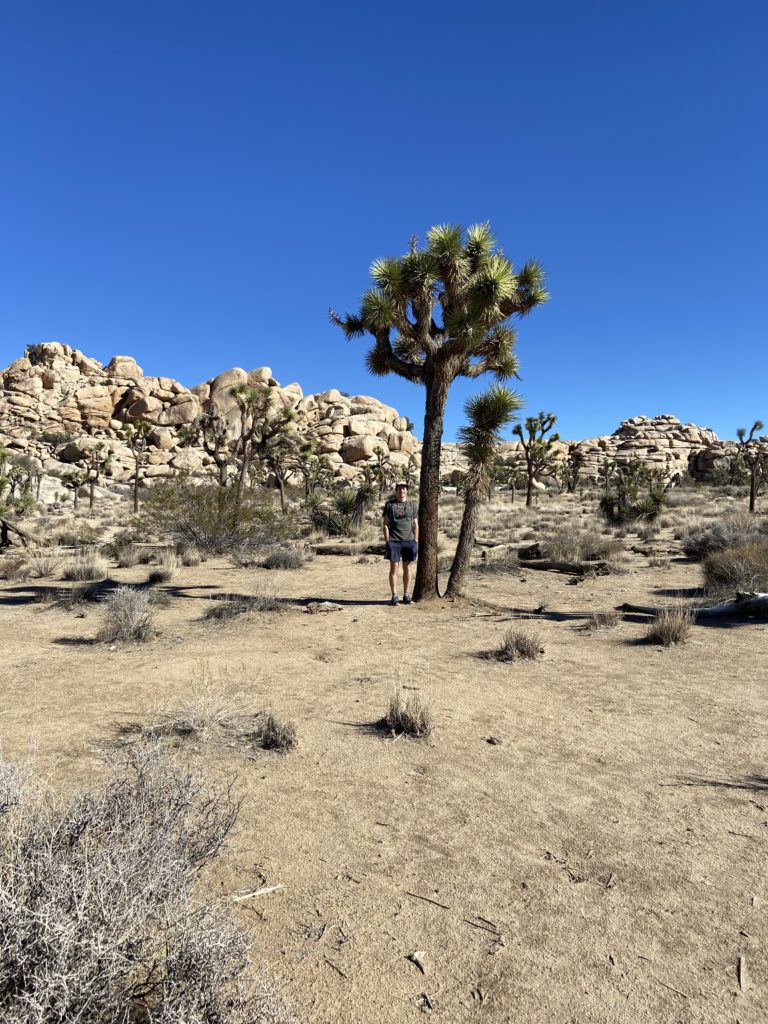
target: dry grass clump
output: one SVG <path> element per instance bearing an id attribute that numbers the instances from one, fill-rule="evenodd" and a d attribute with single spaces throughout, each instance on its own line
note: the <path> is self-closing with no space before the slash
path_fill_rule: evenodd
<path id="1" fill-rule="evenodd" d="M 261 563 L 264 568 L 272 570 L 277 569 L 296 570 L 302 568 L 308 559 L 307 551 L 303 547 L 280 545 L 269 550 Z"/>
<path id="2" fill-rule="evenodd" d="M 55 545 L 76 547 L 91 545 L 100 538 L 103 532 L 102 526 L 83 521 L 74 521 L 58 527 L 51 532 L 50 542 Z"/>
<path id="3" fill-rule="evenodd" d="M 151 593 L 129 586 L 120 586 L 104 600 L 104 623 L 97 639 L 102 642 L 145 642 L 153 635 L 155 615 Z"/>
<path id="4" fill-rule="evenodd" d="M 544 558 L 560 561 L 591 561 L 606 560 L 614 557 L 621 551 L 623 546 L 617 538 L 604 535 L 596 528 L 577 531 L 567 527 L 561 527 L 546 538 L 542 546 Z"/>
<path id="5" fill-rule="evenodd" d="M 90 547 L 82 550 L 78 550 L 72 560 L 65 568 L 63 578 L 69 581 L 93 581 L 105 578 L 109 571 L 108 563 L 98 550 Z"/>
<path id="6" fill-rule="evenodd" d="M 147 581 L 148 585 L 153 585 L 170 582 L 177 574 L 179 566 L 178 558 L 173 551 L 165 550 L 159 557 L 157 561 L 157 567 L 150 572 Z"/>
<path id="7" fill-rule="evenodd" d="M 664 609 L 657 613 L 653 621 L 648 627 L 646 634 L 646 641 L 651 644 L 667 647 L 687 643 L 694 621 L 693 613 L 689 610 L 681 607 L 676 608 Z"/>
<path id="8" fill-rule="evenodd" d="M 430 707 L 415 690 L 406 694 L 399 688 L 392 693 L 386 713 L 380 724 L 384 728 L 395 734 L 403 734 L 419 739 L 429 738 L 434 728 L 434 720 Z"/>
<path id="9" fill-rule="evenodd" d="M 263 748 L 285 754 L 294 749 L 298 743 L 296 724 L 291 721 L 282 719 L 270 711 L 259 717 L 256 728 L 253 735 Z"/>
<path id="10" fill-rule="evenodd" d="M 254 984 L 248 941 L 224 903 L 210 894 L 200 899 L 200 887 L 207 865 L 217 856 L 237 817 L 238 805 L 230 787 L 216 787 L 167 756 L 157 744 L 141 744 L 122 751 L 105 783 L 60 805 L 45 799 L 7 765 L 0 766 L 0 888 L 3 912 L 0 916 L 0 1019 L 25 1024 L 47 1024 L 57 1021 L 103 1024 L 107 1021 L 141 1021 L 234 1024 L 263 1024 L 289 1020 L 270 986 Z"/>
<path id="11" fill-rule="evenodd" d="M 0 578 L 10 581 L 24 580 L 29 578 L 30 572 L 29 564 L 25 556 L 20 554 L 12 554 L 0 560 Z"/>
<path id="12" fill-rule="evenodd" d="M 114 555 L 118 568 L 132 568 L 141 562 L 141 554 L 135 545 L 131 543 L 114 549 Z"/>
<path id="13" fill-rule="evenodd" d="M 660 557 L 653 557 L 649 559 L 649 567 L 667 570 L 671 567 L 671 559 L 668 557 L 658 556 Z"/>
<path id="14" fill-rule="evenodd" d="M 700 560 L 715 552 L 730 548 L 738 548 L 760 542 L 768 543 L 768 520 L 746 513 L 731 513 L 715 521 L 695 523 L 682 533 L 680 538 L 685 554 L 689 557 Z"/>
<path id="15" fill-rule="evenodd" d="M 588 632 L 594 632 L 606 630 L 614 628 L 621 622 L 622 618 L 620 612 L 610 611 L 599 611 L 591 613 L 584 625 L 584 630 Z"/>
<path id="16" fill-rule="evenodd" d="M 540 637 L 536 632 L 520 627 L 511 627 L 506 632 L 499 647 L 494 653 L 495 659 L 503 661 L 512 662 L 524 660 L 529 661 L 538 660 L 544 653 Z"/>
<path id="17" fill-rule="evenodd" d="M 46 549 L 31 549 L 27 555 L 27 564 L 30 577 L 40 579 L 50 578 L 56 574 L 60 564 L 60 557 L 55 553 Z"/>
<path id="18" fill-rule="evenodd" d="M 768 539 L 714 552 L 706 557 L 703 564 L 705 586 L 708 593 L 716 597 L 733 597 L 736 592 L 768 592 Z"/>
<path id="19" fill-rule="evenodd" d="M 188 567 L 195 567 L 201 564 L 203 559 L 201 554 L 195 547 L 186 547 L 181 550 L 179 554 L 179 558 L 183 566 Z"/>
<path id="20" fill-rule="evenodd" d="M 285 605 L 272 588 L 262 584 L 252 595 L 229 594 L 213 595 L 204 616 L 205 620 L 228 621 L 243 615 L 257 613 L 273 613 L 285 610 Z"/>

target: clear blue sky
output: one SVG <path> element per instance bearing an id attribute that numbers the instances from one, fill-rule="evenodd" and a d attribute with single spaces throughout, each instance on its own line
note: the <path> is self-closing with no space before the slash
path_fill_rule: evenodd
<path id="1" fill-rule="evenodd" d="M 106 362 L 115 353 L 134 355 L 148 373 L 171 375 L 191 385 L 231 366 L 270 365 L 280 382 L 378 395 L 421 425 L 423 391 L 393 377 L 375 381 L 363 369 L 364 341 L 348 343 L 326 320 L 327 308 L 354 309 L 374 257 L 405 252 L 410 236 L 440 222 L 490 221 L 507 255 L 517 263 L 535 255 L 547 268 L 552 302 L 520 324 L 519 353 L 527 411 L 553 410 L 565 437 L 610 433 L 623 417 L 669 412 L 732 437 L 737 425 L 768 417 L 768 159 L 768 5 L 765 1 L 543 0 L 539 3 L 298 3 L 29 1 L 4 4 L 0 16 L 0 367 L 42 339 L 65 341 Z M 462 420 L 462 401 L 479 384 L 462 382 L 453 390 L 445 432 L 450 439 Z"/>

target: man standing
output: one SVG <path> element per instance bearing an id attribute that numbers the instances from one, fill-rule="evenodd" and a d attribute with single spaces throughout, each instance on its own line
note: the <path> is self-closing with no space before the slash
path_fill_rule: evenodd
<path id="1" fill-rule="evenodd" d="M 398 564 L 402 561 L 403 567 L 403 603 L 410 604 L 409 588 L 411 564 L 418 556 L 418 502 L 408 500 L 408 484 L 401 481 L 396 484 L 396 497 L 385 504 L 383 515 L 383 533 L 386 546 L 385 558 L 390 562 L 389 578 L 391 593 L 391 605 L 398 605 L 397 587 Z"/>

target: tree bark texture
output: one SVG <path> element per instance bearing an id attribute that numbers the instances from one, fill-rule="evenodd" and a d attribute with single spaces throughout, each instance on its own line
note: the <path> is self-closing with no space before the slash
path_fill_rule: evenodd
<path id="1" fill-rule="evenodd" d="M 476 531 L 479 515 L 480 502 L 476 496 L 467 494 L 465 498 L 465 503 L 456 551 L 451 569 L 446 594 L 447 598 L 459 596 L 463 593 L 463 586 L 466 573 L 470 566 L 471 554 L 474 546 Z"/>
<path id="2" fill-rule="evenodd" d="M 439 597 L 438 584 L 438 512 L 440 488 L 440 454 L 445 407 L 451 378 L 444 368 L 438 368 L 425 380 L 426 394 L 419 500 L 419 555 L 413 596 L 416 602 Z"/>

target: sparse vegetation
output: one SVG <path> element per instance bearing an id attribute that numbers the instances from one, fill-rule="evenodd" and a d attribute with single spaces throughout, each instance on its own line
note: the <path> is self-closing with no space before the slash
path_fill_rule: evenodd
<path id="1" fill-rule="evenodd" d="M 151 593 L 131 586 L 121 586 L 107 596 L 104 602 L 104 623 L 98 637 L 101 642 L 144 642 L 151 638 L 154 628 L 154 612 Z"/>
<path id="2" fill-rule="evenodd" d="M 0 916 L 0 1017 L 21 1024 L 52 1024 L 55 1020 L 102 1024 L 107 1021 L 214 1022 L 218 1024 L 256 1024 L 288 1020 L 270 987 L 256 984 L 248 955 L 249 942 L 221 901 L 210 894 L 201 902 L 198 889 L 207 865 L 217 856 L 235 821 L 239 806 L 231 789 L 216 787 L 163 754 L 157 743 L 126 747 L 105 783 L 58 806 L 42 799 L 17 768 L 0 762 L 0 888 L 3 910 Z"/>
<path id="3" fill-rule="evenodd" d="M 253 736 L 263 748 L 285 754 L 294 749 L 298 743 L 297 731 L 294 723 L 280 718 L 272 712 L 268 712 L 258 718 L 256 729 Z"/>
<path id="4" fill-rule="evenodd" d="M 281 545 L 268 551 L 262 562 L 264 568 L 272 570 L 276 569 L 295 570 L 302 568 L 307 562 L 307 550 L 296 546 Z"/>
<path id="5" fill-rule="evenodd" d="M 63 578 L 69 581 L 94 581 L 103 579 L 108 575 L 109 569 L 108 563 L 96 548 L 88 548 L 77 551 L 71 561 L 65 568 Z"/>
<path id="6" fill-rule="evenodd" d="M 403 734 L 419 739 L 425 739 L 430 736 L 434 728 L 434 721 L 432 712 L 429 706 L 421 697 L 417 691 L 411 691 L 406 695 L 400 687 L 392 693 L 386 713 L 381 723 L 383 727 L 395 734 Z"/>
<path id="7" fill-rule="evenodd" d="M 246 614 L 259 613 L 272 613 L 282 611 L 286 608 L 284 603 L 277 595 L 274 588 L 263 582 L 253 594 L 223 594 L 213 596 L 204 616 L 206 620 L 223 621 L 228 621 Z"/>
<path id="8" fill-rule="evenodd" d="M 151 571 L 147 581 L 149 585 L 171 582 L 177 574 L 179 565 L 177 557 L 174 552 L 166 550 L 161 554 L 156 568 Z"/>
<path id="9" fill-rule="evenodd" d="M 494 654 L 497 660 L 510 662 L 523 661 L 535 661 L 540 659 L 544 652 L 540 636 L 532 630 L 518 626 L 509 628 L 504 635 L 500 645 Z"/>
<path id="10" fill-rule="evenodd" d="M 688 528 L 680 537 L 685 555 L 700 560 L 713 553 L 729 548 L 736 548 L 762 541 L 768 543 L 768 521 L 745 513 L 731 513 L 713 521 L 696 523 Z"/>
<path id="11" fill-rule="evenodd" d="M 707 592 L 717 598 L 732 598 L 738 592 L 753 592 L 768 593 L 768 537 L 767 539 L 714 551 L 705 558 L 703 566 L 705 585 Z"/>
<path id="12" fill-rule="evenodd" d="M 600 611 L 591 613 L 584 626 L 585 631 L 590 632 L 595 632 L 607 630 L 615 628 L 621 621 L 621 614 L 614 611 Z"/>
<path id="13" fill-rule="evenodd" d="M 682 607 L 676 607 L 659 611 L 646 631 L 646 641 L 651 644 L 667 647 L 687 643 L 695 619 L 691 611 Z"/>

